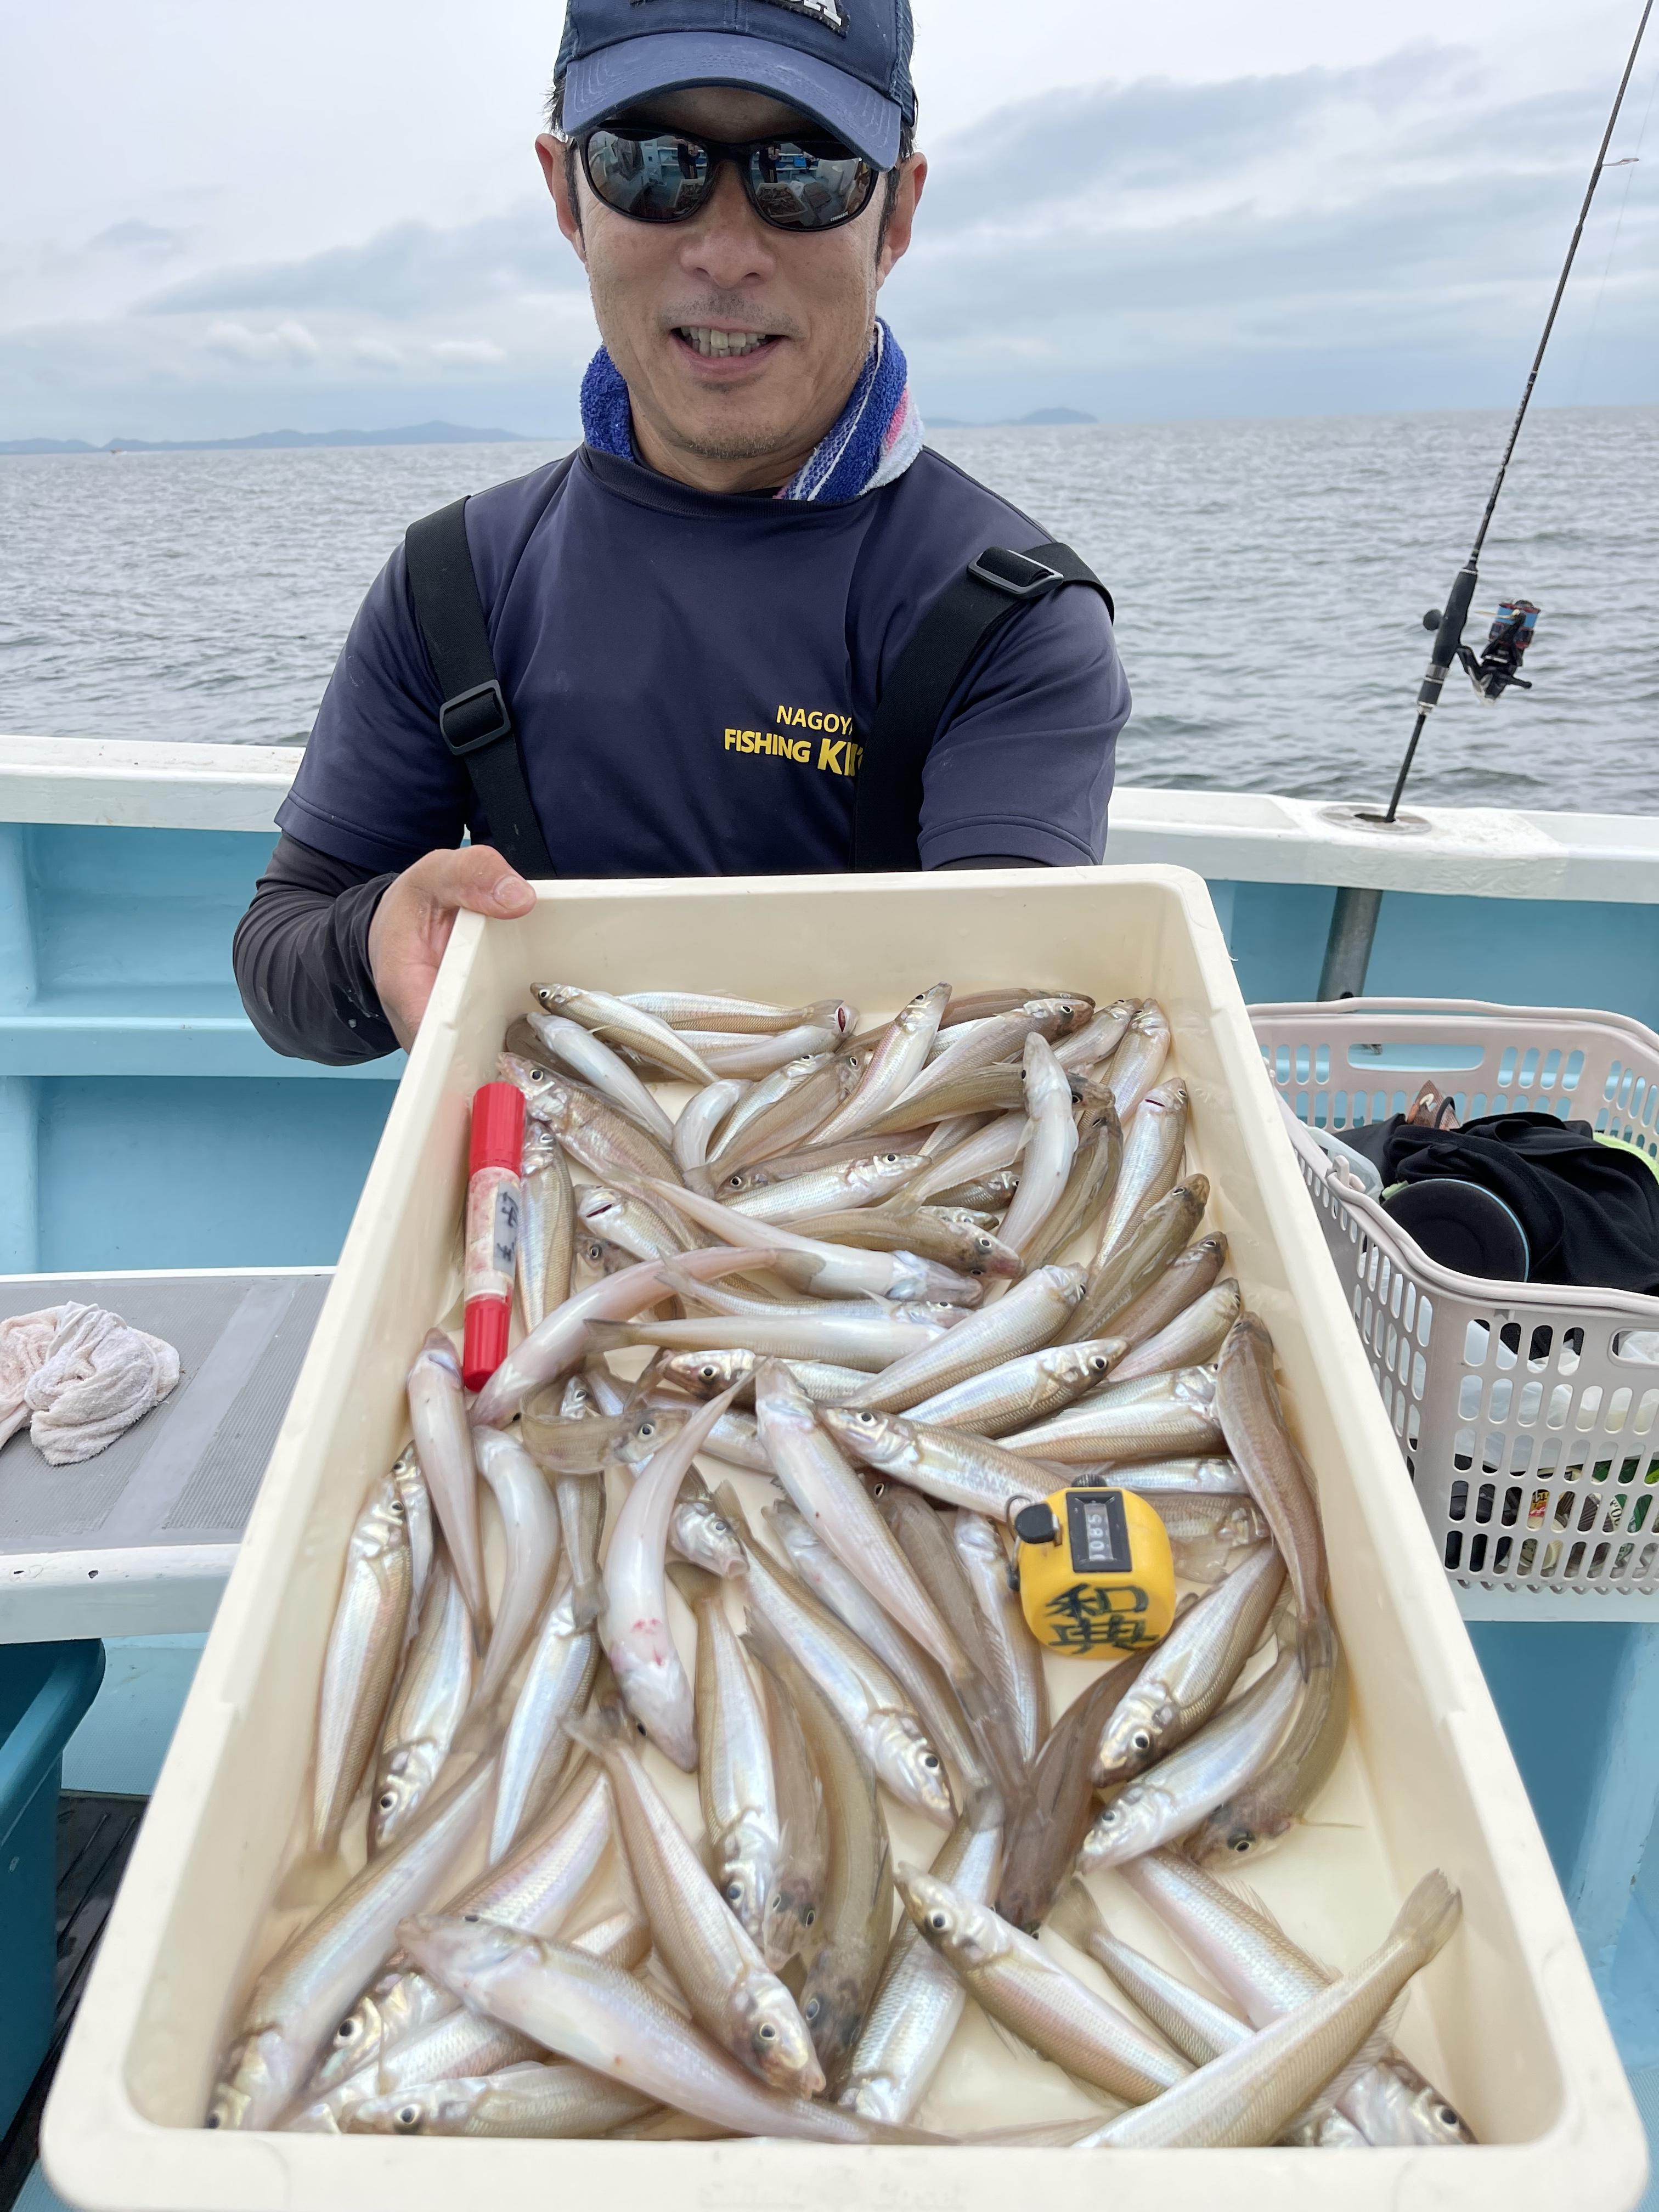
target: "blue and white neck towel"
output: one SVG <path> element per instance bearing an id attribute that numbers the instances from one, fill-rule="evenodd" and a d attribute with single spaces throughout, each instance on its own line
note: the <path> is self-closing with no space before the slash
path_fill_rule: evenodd
<path id="1" fill-rule="evenodd" d="M 892 482 L 905 472 L 922 449 L 923 427 L 908 388 L 905 356 L 885 322 L 878 319 L 864 367 L 840 416 L 798 472 L 774 495 L 782 501 L 848 501 Z M 585 441 L 595 450 L 635 460 L 628 387 L 602 346 L 585 373 L 580 396 Z"/>

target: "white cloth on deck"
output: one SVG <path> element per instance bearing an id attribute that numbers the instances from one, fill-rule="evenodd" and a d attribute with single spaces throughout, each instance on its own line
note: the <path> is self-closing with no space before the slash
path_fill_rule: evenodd
<path id="1" fill-rule="evenodd" d="M 51 1465 L 66 1465 L 94 1457 L 168 1395 L 180 1378 L 180 1356 L 173 1346 L 100 1307 L 71 1302 L 0 1321 L 0 1444 L 29 1421 L 31 1439 Z"/>

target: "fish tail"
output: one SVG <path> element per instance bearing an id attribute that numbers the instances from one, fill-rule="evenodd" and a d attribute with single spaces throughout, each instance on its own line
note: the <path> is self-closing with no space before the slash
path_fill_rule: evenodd
<path id="1" fill-rule="evenodd" d="M 1109 1933 L 1095 1899 L 1079 1878 L 1074 1876 L 1060 1893 L 1048 1914 L 1047 1923 L 1074 1948 L 1088 1954 L 1091 1940 L 1103 1941 Z"/>
<path id="2" fill-rule="evenodd" d="M 587 1322 L 585 1348 L 595 1353 L 631 1348 L 637 1341 L 630 1324 L 595 1320 Z"/>
<path id="3" fill-rule="evenodd" d="M 1437 1954 L 1457 1924 L 1462 1911 L 1461 1893 L 1437 1868 L 1421 1878 L 1401 1907 L 1391 1930 L 1394 1939 L 1410 1947 L 1425 1963 Z"/>
<path id="4" fill-rule="evenodd" d="M 667 1565 L 668 1577 L 687 1605 L 695 1612 L 699 1606 L 721 1603 L 721 1583 L 718 1578 L 692 1564 L 670 1560 Z"/>

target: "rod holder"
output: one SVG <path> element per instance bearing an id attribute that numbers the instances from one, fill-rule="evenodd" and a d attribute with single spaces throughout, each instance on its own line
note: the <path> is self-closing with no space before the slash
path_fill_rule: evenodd
<path id="1" fill-rule="evenodd" d="M 1383 894 L 1380 888 L 1338 887 L 1316 996 L 1322 1002 L 1363 995 Z"/>

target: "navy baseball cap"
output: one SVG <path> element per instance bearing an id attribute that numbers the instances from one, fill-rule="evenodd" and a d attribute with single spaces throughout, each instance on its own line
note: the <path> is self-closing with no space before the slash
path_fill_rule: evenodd
<path id="1" fill-rule="evenodd" d="M 562 88 L 562 128 L 574 136 L 620 110 L 672 90 L 702 85 L 729 86 L 767 94 L 810 116 L 879 168 L 890 169 L 898 159 L 902 124 L 915 120 L 915 100 L 909 72 L 913 36 L 909 0 L 570 0 L 555 73 Z"/>

